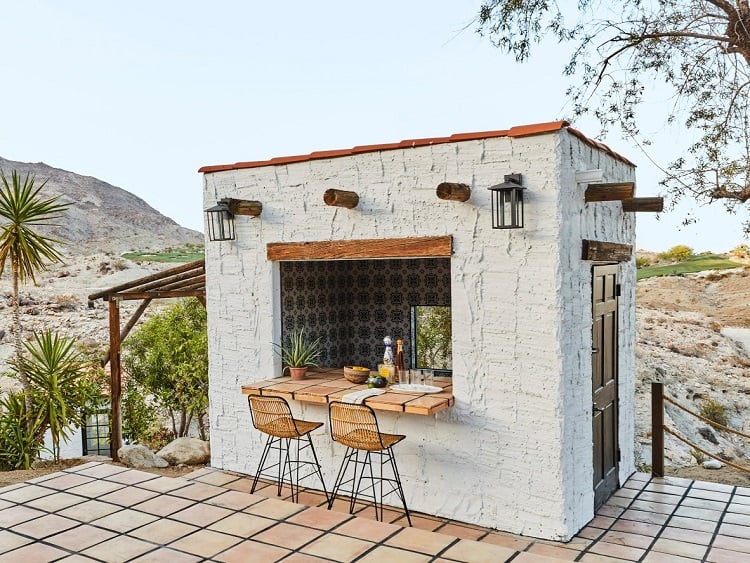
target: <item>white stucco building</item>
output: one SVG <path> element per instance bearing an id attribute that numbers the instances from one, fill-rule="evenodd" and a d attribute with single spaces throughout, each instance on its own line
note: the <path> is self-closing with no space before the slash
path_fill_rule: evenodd
<path id="1" fill-rule="evenodd" d="M 593 517 L 595 507 L 634 471 L 635 265 L 631 257 L 635 236 L 634 164 L 558 121 L 495 131 L 465 134 L 203 168 L 205 209 L 225 198 L 262 202 L 260 217 L 236 216 L 236 240 L 206 243 L 206 282 L 210 356 L 211 465 L 221 469 L 253 474 L 264 439 L 253 427 L 241 385 L 282 375 L 272 347 L 293 324 L 327 338 L 326 357 L 334 366 L 376 360 L 383 331 L 409 333 L 408 306 L 437 303 L 451 306 L 454 406 L 431 416 L 378 412 L 382 429 L 407 435 L 396 451 L 409 509 L 520 534 L 567 541 Z M 350 255 L 288 262 L 269 258 L 268 244 L 372 240 L 451 239 L 452 254 L 349 262 Z M 525 201 L 523 229 L 492 229 L 490 189 L 510 173 L 521 174 Z M 324 430 L 312 435 L 327 481 L 333 482 L 343 452 Z M 468 201 L 448 201 L 436 197 L 436 187 L 443 182 L 468 184 L 472 192 Z M 351 209 L 327 205 L 322 196 L 329 188 L 357 192 L 358 204 Z M 326 407 L 293 402 L 294 413 L 310 420 L 326 421 Z"/>

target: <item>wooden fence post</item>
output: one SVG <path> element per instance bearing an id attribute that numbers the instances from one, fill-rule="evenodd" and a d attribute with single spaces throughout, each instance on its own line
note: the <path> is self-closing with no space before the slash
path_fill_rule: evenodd
<path id="1" fill-rule="evenodd" d="M 659 477 L 664 477 L 664 406 L 663 383 L 651 382 L 652 404 L 652 469 L 652 476 Z"/>

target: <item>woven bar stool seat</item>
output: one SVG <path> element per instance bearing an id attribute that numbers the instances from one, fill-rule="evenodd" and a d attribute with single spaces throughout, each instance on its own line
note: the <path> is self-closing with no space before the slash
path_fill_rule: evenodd
<path id="1" fill-rule="evenodd" d="M 316 475 L 320 481 L 327 500 L 329 496 L 325 486 L 319 462 L 309 433 L 322 426 L 323 422 L 312 422 L 294 418 L 286 400 L 280 397 L 249 395 L 248 399 L 253 425 L 258 430 L 268 436 L 252 484 L 251 493 L 255 492 L 260 477 L 269 477 L 277 481 L 277 495 L 281 495 L 283 483 L 289 483 L 293 502 L 298 502 L 300 480 Z M 278 451 L 278 462 L 269 464 L 269 455 L 272 450 Z M 308 448 L 312 456 L 312 460 L 302 460 L 299 454 Z M 300 468 L 307 469 L 308 473 L 300 475 Z M 293 449 L 297 452 L 295 456 L 290 455 Z M 295 441 L 296 448 L 292 448 L 292 440 Z"/>
<path id="2" fill-rule="evenodd" d="M 383 499 L 394 492 L 401 501 L 408 522 L 411 527 L 411 521 L 392 447 L 406 437 L 404 435 L 380 433 L 375 413 L 369 405 L 345 403 L 334 401 L 329 404 L 330 428 L 332 439 L 347 447 L 327 507 L 331 509 L 337 495 L 345 492 L 350 498 L 349 514 L 353 513 L 357 499 L 362 497 L 373 501 L 377 520 L 383 521 Z M 372 459 L 376 455 L 379 462 L 378 471 L 374 473 Z"/>

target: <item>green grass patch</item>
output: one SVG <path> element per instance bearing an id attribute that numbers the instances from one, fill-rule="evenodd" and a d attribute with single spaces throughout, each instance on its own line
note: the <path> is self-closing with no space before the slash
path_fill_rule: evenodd
<path id="1" fill-rule="evenodd" d="M 644 267 L 637 270 L 637 280 L 659 276 L 676 276 L 709 270 L 715 270 L 728 269 L 742 267 L 742 264 L 729 260 L 723 256 L 709 253 L 706 253 L 690 257 L 683 261 L 670 264 Z"/>
<path id="2" fill-rule="evenodd" d="M 186 263 L 204 259 L 204 250 L 203 245 L 195 245 L 191 244 L 180 248 L 168 248 L 156 253 L 137 252 L 125 253 L 121 257 L 133 261 L 169 262 L 180 263 Z"/>

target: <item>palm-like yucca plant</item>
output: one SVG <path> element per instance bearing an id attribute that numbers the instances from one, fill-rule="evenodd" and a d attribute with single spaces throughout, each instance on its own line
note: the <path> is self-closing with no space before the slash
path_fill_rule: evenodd
<path id="1" fill-rule="evenodd" d="M 12 392 L 0 397 L 0 470 L 29 469 L 42 448 L 42 443 L 38 437 L 43 431 L 43 421 L 39 415 L 34 416 L 26 410 L 23 393 Z M 27 431 L 30 426 L 32 431 Z"/>
<path id="2" fill-rule="evenodd" d="M 53 456 L 59 460 L 60 440 L 69 438 L 72 430 L 81 424 L 83 412 L 88 405 L 94 403 L 101 395 L 101 390 L 95 385 L 89 385 L 86 375 L 87 365 L 81 353 L 74 349 L 74 341 L 47 330 L 40 334 L 34 333 L 34 342 L 25 343 L 27 354 L 22 357 L 21 366 L 30 382 L 35 414 L 42 420 L 41 434 L 38 441 L 43 441 L 43 433 L 49 429 L 53 445 Z"/>
<path id="3" fill-rule="evenodd" d="M 58 197 L 43 199 L 39 195 L 46 182 L 36 187 L 35 178 L 27 175 L 23 181 L 17 171 L 12 171 L 10 182 L 4 172 L 0 169 L 0 271 L 1 276 L 10 260 L 12 284 L 12 311 L 15 353 L 18 362 L 23 352 L 19 297 L 19 282 L 24 284 L 28 278 L 36 284 L 35 273 L 48 269 L 45 261 L 59 261 L 63 258 L 55 246 L 61 242 L 36 231 L 39 227 L 57 226 L 51 222 L 60 218 L 70 203 L 58 203 Z M 18 376 L 24 390 L 27 411 L 31 412 L 32 407 L 29 382 L 24 372 L 19 370 Z"/>
<path id="4" fill-rule="evenodd" d="M 273 344 L 277 352 L 281 358 L 284 366 L 289 368 L 308 367 L 318 367 L 316 362 L 320 356 L 321 352 L 320 346 L 321 342 L 321 337 L 314 340 L 308 340 L 304 333 L 304 329 L 290 333 L 286 344 Z"/>

